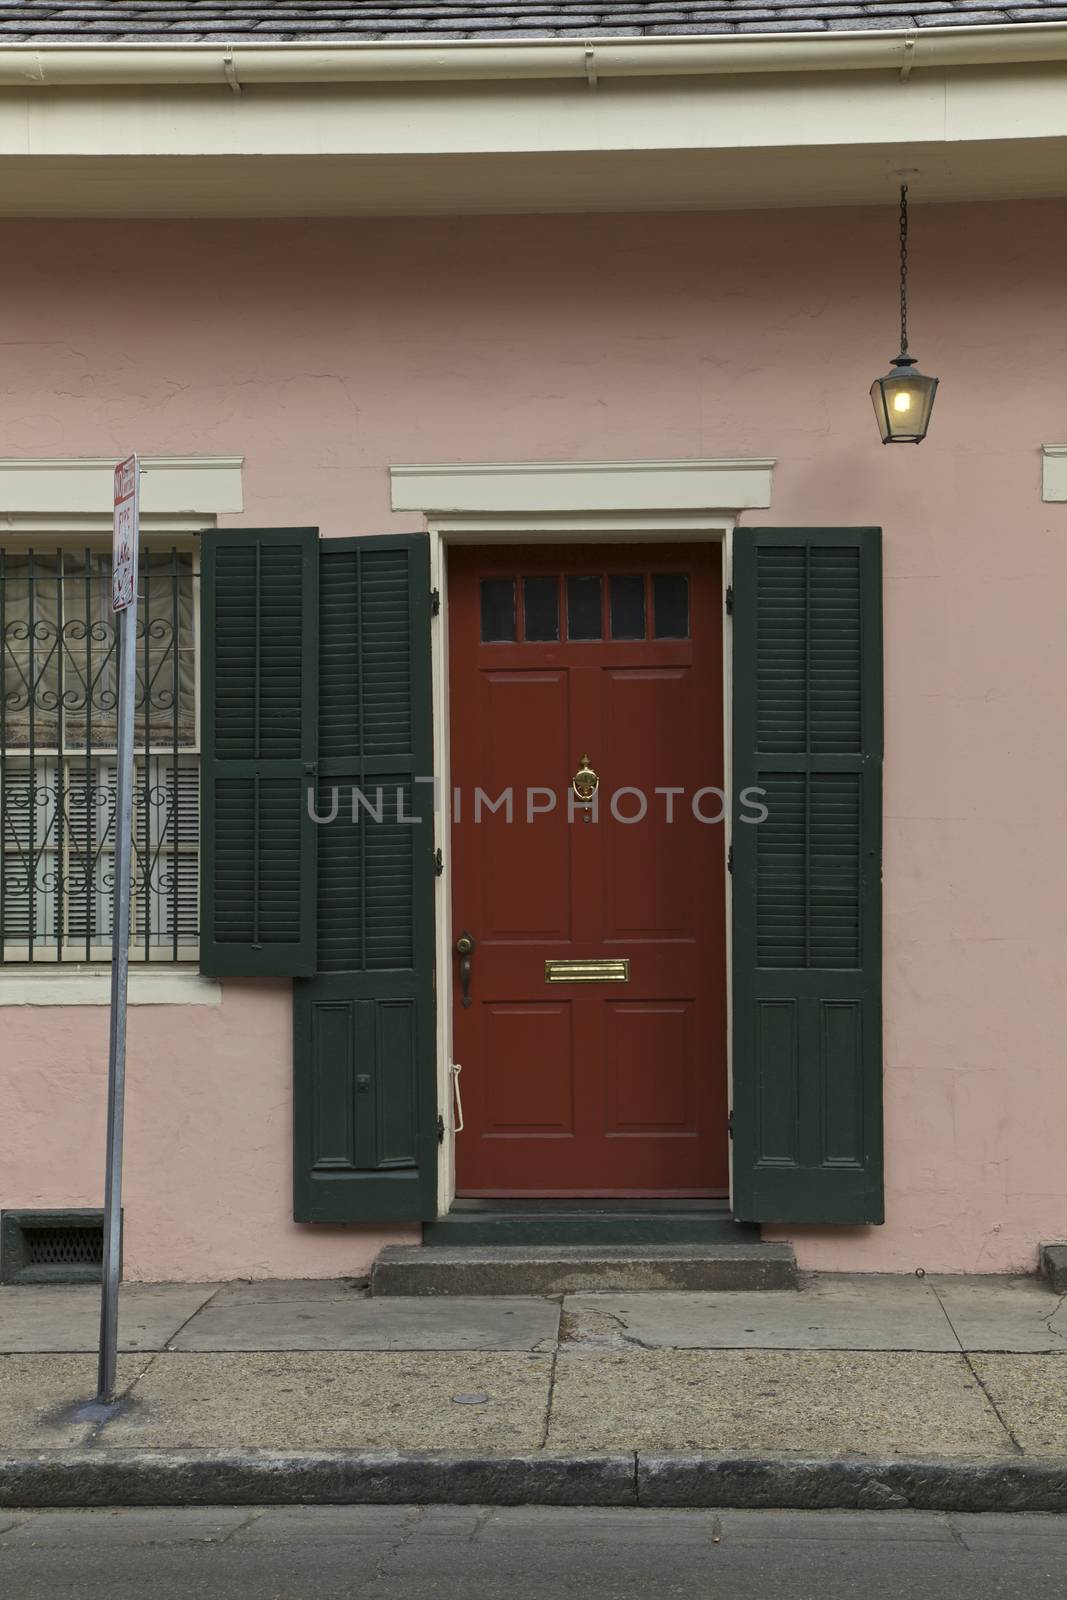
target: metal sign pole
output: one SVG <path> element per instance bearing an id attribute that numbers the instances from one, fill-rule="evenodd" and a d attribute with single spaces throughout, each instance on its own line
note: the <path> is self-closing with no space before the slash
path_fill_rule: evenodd
<path id="1" fill-rule="evenodd" d="M 115 542 L 113 553 L 113 607 L 117 616 L 119 669 L 115 832 L 106 1153 L 101 1309 L 97 1400 L 110 1402 L 116 1383 L 122 1204 L 121 1197 L 132 853 L 132 800 L 136 653 L 137 577 L 139 530 L 139 465 L 135 456 L 116 469 Z"/>

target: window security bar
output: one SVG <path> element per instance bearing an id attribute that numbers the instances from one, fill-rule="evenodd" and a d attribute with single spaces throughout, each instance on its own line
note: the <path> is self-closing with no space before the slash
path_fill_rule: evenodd
<path id="1" fill-rule="evenodd" d="M 8 963 L 110 960 L 115 834 L 118 639 L 111 607 L 110 549 L 58 547 L 51 550 L 0 548 L 0 961 Z M 175 961 L 196 959 L 198 939 L 199 748 L 197 718 L 197 570 L 195 552 L 142 548 L 139 582 L 131 959 Z"/>

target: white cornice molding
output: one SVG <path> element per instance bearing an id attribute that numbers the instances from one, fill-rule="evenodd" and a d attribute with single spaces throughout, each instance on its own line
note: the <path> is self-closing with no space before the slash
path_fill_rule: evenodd
<path id="1" fill-rule="evenodd" d="M 113 473 L 117 458 L 0 458 L 0 521 L 14 515 L 111 514 L 113 502 Z M 166 457 L 146 456 L 141 458 L 141 510 L 146 516 L 165 515 L 213 516 L 243 511 L 242 470 L 244 457 Z"/>
<path id="2" fill-rule="evenodd" d="M 1043 445 L 1042 450 L 1042 501 L 1047 502 L 1067 502 L 1067 445 Z"/>
<path id="3" fill-rule="evenodd" d="M 914 199 L 929 202 L 1062 197 L 1067 124 L 1062 65 L 1067 59 L 1067 24 L 1007 25 L 997 28 L 683 38 L 571 41 L 278 46 L 274 44 L 8 47 L 0 36 L 0 214 L 14 216 L 321 216 L 676 211 L 887 204 L 888 174 L 922 157 L 922 178 Z M 592 93 L 588 84 L 611 79 L 612 93 Z"/>
<path id="4" fill-rule="evenodd" d="M 396 465 L 390 468 L 393 510 L 422 512 L 431 516 L 634 512 L 733 511 L 770 507 L 773 458 L 751 459 L 546 463 L 426 464 Z"/>

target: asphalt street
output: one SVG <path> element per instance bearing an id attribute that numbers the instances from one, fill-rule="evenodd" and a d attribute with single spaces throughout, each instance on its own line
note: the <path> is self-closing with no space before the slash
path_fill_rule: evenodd
<path id="1" fill-rule="evenodd" d="M 1067 1515 L 950 1515 L 897 1512 L 737 1512 L 425 1507 L 279 1507 L 10 1512 L 0 1514 L 0 1594 L 8 1600 L 225 1600 L 525 1600 L 581 1595 L 586 1600 L 633 1600 L 682 1595 L 698 1600 L 870 1600 L 991 1600 L 995 1597 L 1060 1600 L 1067 1591 Z"/>

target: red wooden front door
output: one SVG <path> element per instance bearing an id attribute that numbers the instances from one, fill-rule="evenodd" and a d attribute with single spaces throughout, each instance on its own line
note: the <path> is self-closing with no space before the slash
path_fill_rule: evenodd
<path id="1" fill-rule="evenodd" d="M 468 1195 L 715 1195 L 727 1190 L 724 881 L 721 591 L 720 547 L 696 543 L 680 547 L 456 549 L 449 567 L 453 813 L 453 939 L 473 939 L 465 983 L 455 955 L 454 1059 L 461 1064 L 465 1128 L 456 1143 L 457 1192 Z M 626 981 L 572 981 L 574 969 L 562 968 L 564 981 L 548 981 L 546 962 L 625 962 Z M 572 796 L 572 780 L 585 756 L 600 781 L 592 806 Z"/>

